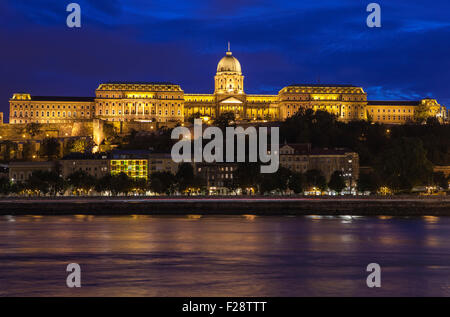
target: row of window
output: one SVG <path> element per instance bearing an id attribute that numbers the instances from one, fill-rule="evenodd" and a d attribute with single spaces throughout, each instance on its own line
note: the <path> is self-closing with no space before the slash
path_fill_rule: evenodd
<path id="1" fill-rule="evenodd" d="M 51 105 L 53 106 L 47 105 L 41 105 L 39 108 L 39 105 L 30 105 L 30 109 L 34 109 L 34 107 L 37 109 L 41 108 L 42 109 L 62 109 L 66 109 L 66 105 Z M 28 105 L 24 105 L 18 104 L 20 105 L 15 104 L 17 105 L 14 105 L 13 109 L 28 109 Z M 89 110 L 90 108 L 89 104 L 85 106 L 83 105 L 80 106 L 78 106 L 79 108 Z M 71 109 L 72 106 L 74 110 L 78 109 L 76 105 L 67 105 L 67 109 Z M 94 106 L 92 106 L 92 109 L 94 109 Z"/>
<path id="2" fill-rule="evenodd" d="M 84 169 L 81 167 L 77 168 L 73 167 L 75 168 L 72 168 L 72 172 L 79 171 L 85 171 L 89 174 L 95 176 L 96 178 L 98 174 L 97 173 L 98 169 L 101 172 L 105 173 L 108 172 L 108 168 L 106 167 L 102 167 L 98 168 L 96 167 L 90 168 L 92 167 L 85 167 Z"/>
<path id="3" fill-rule="evenodd" d="M 66 113 L 64 110 L 62 113 L 53 111 L 52 112 L 46 111 L 48 112 L 41 111 L 43 112 L 36 111 L 35 114 L 36 117 L 39 117 L 39 114 L 41 114 L 41 117 L 66 117 Z M 23 116 L 23 114 L 20 110 L 19 115 L 20 116 L 17 115 L 17 111 L 14 111 L 14 117 L 24 117 L 28 117 L 28 112 L 26 111 Z M 72 112 L 68 110 L 67 115 L 68 117 L 72 117 Z M 30 110 L 30 117 L 34 117 L 34 112 Z M 73 117 L 77 117 L 77 113 L 75 110 L 73 113 Z M 85 112 L 81 112 L 81 116 L 85 116 Z M 90 116 L 90 112 L 86 112 L 86 116 Z"/>
<path id="4" fill-rule="evenodd" d="M 15 124 L 20 123 L 18 124 L 27 123 L 33 123 L 31 122 L 40 123 L 48 123 L 46 124 L 53 123 L 65 123 L 66 120 L 54 120 L 56 119 L 50 120 L 41 120 L 35 119 L 33 120 L 13 120 L 12 122 Z"/>
<path id="5" fill-rule="evenodd" d="M 342 117 L 356 117 L 358 116 L 358 112 L 354 111 L 356 112 L 350 112 L 352 111 L 347 112 L 347 115 L 343 110 L 342 115 Z M 291 116 L 291 112 L 289 111 L 287 111 L 287 115 L 288 117 Z M 361 118 L 364 118 L 364 113 L 361 112 L 360 115 Z M 293 110 L 292 115 L 295 114 L 295 108 L 294 111 Z M 336 112 L 333 113 L 337 114 Z"/>
<path id="6" fill-rule="evenodd" d="M 233 179 L 233 174 L 219 174 L 218 176 L 217 174 L 217 179 Z M 214 180 L 216 179 L 216 175 L 209 175 L 209 180 Z"/>
<path id="7" fill-rule="evenodd" d="M 272 101 L 268 100 L 247 100 L 247 103 L 254 104 L 259 104 L 272 103 Z M 266 106 L 270 106 L 268 105 L 263 105 Z"/>
<path id="8" fill-rule="evenodd" d="M 334 101 L 332 100 L 352 101 L 364 101 L 367 99 L 363 96 L 359 96 L 345 97 L 340 98 L 332 96 L 314 96 L 314 97 L 307 95 L 299 95 L 301 96 L 297 96 L 293 97 L 289 96 L 288 95 L 287 100 L 307 101 L 320 100 L 327 100 Z"/>
<path id="9" fill-rule="evenodd" d="M 398 116 L 393 115 L 391 118 L 391 116 L 387 116 L 387 120 L 391 120 L 392 117 L 392 121 L 401 121 L 412 120 L 413 118 L 414 117 L 410 115 L 402 116 L 398 115 Z M 382 120 L 386 120 L 386 116 L 382 116 Z M 381 116 L 377 116 L 377 119 L 380 120 Z"/>
<path id="10" fill-rule="evenodd" d="M 240 77 L 239 77 L 235 76 L 237 77 L 231 78 L 228 80 L 230 83 L 234 80 L 239 80 L 240 82 Z M 219 82 L 224 83 L 226 82 L 226 79 L 221 78 L 219 81 Z"/>
<path id="11" fill-rule="evenodd" d="M 391 109 L 387 109 L 388 110 L 384 109 L 382 109 L 382 112 L 391 112 Z M 402 109 L 397 109 L 397 112 L 400 113 L 402 112 Z M 392 112 L 395 113 L 396 111 L 396 109 L 392 109 Z M 379 113 L 381 112 L 380 109 L 377 109 L 378 114 Z M 403 113 L 406 113 L 406 109 L 403 109 Z M 411 113 L 411 109 L 408 109 L 408 113 Z M 371 113 L 375 112 L 374 111 L 374 109 L 371 109 Z M 414 113 L 414 110 L 413 111 Z"/>
<path id="12" fill-rule="evenodd" d="M 195 98 L 191 100 L 185 100 L 185 102 L 212 102 L 215 100 L 211 99 L 204 99 L 200 98 L 200 99 Z"/>
<path id="13" fill-rule="evenodd" d="M 233 85 L 231 83 L 228 87 L 228 89 L 233 89 Z M 237 89 L 240 90 L 241 88 L 240 84 L 239 86 L 238 84 Z M 224 86 L 222 85 L 221 84 L 220 89 L 224 89 Z"/>
<path id="14" fill-rule="evenodd" d="M 352 116 L 356 117 L 358 116 L 358 112 L 353 112 L 349 111 L 351 112 L 347 112 L 347 117 L 352 117 Z M 361 119 L 362 118 L 364 117 L 364 113 L 362 111 L 360 114 Z M 342 117 L 345 117 L 346 115 L 346 113 L 344 112 L 342 112 Z"/>
<path id="15" fill-rule="evenodd" d="M 294 93 L 327 93 L 352 94 L 359 94 L 363 92 L 359 89 L 352 89 L 354 90 L 342 89 L 325 88 L 320 90 L 316 89 L 287 89 L 283 92 Z"/>
<path id="16" fill-rule="evenodd" d="M 124 160 L 120 161 L 114 160 L 110 163 L 113 165 L 137 165 L 141 164 L 142 165 L 146 165 L 147 163 L 147 161 L 145 160 Z"/>
<path id="17" fill-rule="evenodd" d="M 341 107 L 343 108 L 341 109 L 346 109 L 350 110 L 352 109 L 359 110 L 357 109 L 363 110 L 365 106 L 361 105 L 319 105 L 314 105 L 315 108 L 320 109 L 325 109 L 323 110 L 330 109 L 338 109 Z M 289 105 L 288 103 L 287 107 L 289 110 L 291 106 L 292 106 L 293 109 L 301 108 L 304 106 L 299 105 Z"/>
<path id="18" fill-rule="evenodd" d="M 152 104 L 144 103 L 146 104 L 137 103 L 139 104 L 134 103 L 130 104 L 124 103 L 125 104 L 120 103 L 119 102 L 117 106 L 115 103 L 111 103 L 111 105 L 110 106 L 108 102 L 104 103 L 100 103 L 98 104 L 98 108 L 103 108 L 104 105 L 105 107 L 112 106 L 114 107 L 116 106 L 123 107 L 143 107 L 141 106 L 150 107 L 169 107 L 167 106 L 175 107 L 175 106 L 179 108 L 183 104 L 173 104 L 175 103 L 170 104 L 166 103 L 156 104 Z"/>
<path id="19" fill-rule="evenodd" d="M 151 113 L 147 110 L 146 109 L 144 113 L 136 113 L 134 110 L 130 112 L 127 110 L 125 110 L 124 114 L 127 115 L 148 115 Z M 110 113 L 109 110 L 105 110 L 104 114 L 107 115 L 112 114 L 110 115 L 114 115 L 116 114 L 115 110 L 112 110 Z M 165 116 L 169 115 L 169 111 L 165 109 L 164 114 Z M 173 110 L 170 112 L 173 117 L 175 115 L 175 111 Z M 98 115 L 103 115 L 103 111 L 100 109 L 98 113 L 100 114 Z M 178 110 L 177 113 L 178 116 L 181 116 L 181 110 Z M 163 115 L 163 114 L 162 110 L 159 110 L 158 113 L 159 115 Z M 121 115 L 123 111 L 119 110 L 117 115 Z M 151 114 L 155 115 L 156 113 L 154 109 L 153 111 L 152 109 Z"/>
<path id="20" fill-rule="evenodd" d="M 162 95 L 160 96 L 140 94 L 132 95 L 127 95 L 127 97 L 123 97 L 125 96 L 118 94 L 119 95 L 112 94 L 114 95 L 104 94 L 106 95 L 100 94 L 98 94 L 98 98 L 125 99 L 143 99 L 148 98 L 157 99 L 161 99 L 170 100 L 168 99 L 175 100 L 182 100 L 184 96 L 180 95 L 170 95 L 172 96 L 166 95 Z"/>

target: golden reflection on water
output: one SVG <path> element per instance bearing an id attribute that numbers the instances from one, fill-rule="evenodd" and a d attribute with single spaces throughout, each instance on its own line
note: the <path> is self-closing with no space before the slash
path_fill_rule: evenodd
<path id="1" fill-rule="evenodd" d="M 439 238 L 435 236 L 427 236 L 425 244 L 430 247 L 439 247 L 441 242 Z"/>
<path id="2" fill-rule="evenodd" d="M 308 215 L 310 216 L 305 216 L 308 218 L 312 220 L 322 220 L 324 217 L 320 215 Z"/>
<path id="3" fill-rule="evenodd" d="M 423 218 L 426 222 L 431 223 L 437 223 L 439 221 L 439 217 L 433 216 L 423 216 Z"/>
<path id="4" fill-rule="evenodd" d="M 364 217 L 265 217 L 252 215 L 212 217 L 193 214 L 186 216 L 95 216 L 85 215 L 36 217 L 0 217 L 0 242 L 2 246 L 0 257 L 0 279 L 9 283 L 8 293 L 27 295 L 31 290 L 26 278 L 38 274 L 43 277 L 34 286 L 44 295 L 73 296 L 59 280 L 65 281 L 65 264 L 75 262 L 81 264 L 86 284 L 77 294 L 85 296 L 257 296 L 371 295 L 364 284 L 366 264 L 376 261 L 382 261 L 385 272 L 400 272 L 405 269 L 419 271 L 403 279 L 399 273 L 390 276 L 393 282 L 384 286 L 382 292 L 395 292 L 401 296 L 402 286 L 412 287 L 412 275 L 422 284 L 427 284 L 425 271 L 441 269 L 443 273 L 428 284 L 449 283 L 450 269 L 446 263 L 450 263 L 450 239 L 449 235 L 450 221 L 429 218 L 405 220 Z M 439 294 L 449 295 L 444 287 L 436 287 Z"/>

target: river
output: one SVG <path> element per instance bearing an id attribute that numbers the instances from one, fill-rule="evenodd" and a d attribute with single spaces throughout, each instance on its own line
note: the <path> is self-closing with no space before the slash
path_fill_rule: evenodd
<path id="1" fill-rule="evenodd" d="M 0 216 L 0 296 L 450 296 L 450 218 L 436 217 L 396 218 L 388 217 L 333 217 L 315 216 L 281 217 L 243 215 L 239 216 L 97 216 L 76 215 L 72 216 Z M 81 268 L 81 288 L 67 288 L 66 283 L 66 265 L 77 262 Z M 368 288 L 366 283 L 368 263 L 378 263 L 381 267 L 381 288 Z"/>

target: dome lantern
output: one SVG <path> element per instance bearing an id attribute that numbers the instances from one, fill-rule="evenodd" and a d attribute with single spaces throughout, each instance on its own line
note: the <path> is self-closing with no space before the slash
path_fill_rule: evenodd
<path id="1" fill-rule="evenodd" d="M 230 50 L 230 45 L 228 42 L 228 50 L 223 58 L 219 62 L 217 68 L 217 72 L 215 78 L 215 93 L 220 94 L 235 95 L 244 94 L 244 76 L 242 75 L 242 71 L 240 62 L 233 56 Z"/>
<path id="2" fill-rule="evenodd" d="M 231 72 L 235 73 L 242 74 L 242 71 L 240 63 L 233 55 L 232 57 L 232 51 L 231 53 L 230 48 L 228 45 L 228 51 L 226 52 L 226 56 L 223 57 L 219 62 L 217 68 L 217 73 L 226 72 Z"/>

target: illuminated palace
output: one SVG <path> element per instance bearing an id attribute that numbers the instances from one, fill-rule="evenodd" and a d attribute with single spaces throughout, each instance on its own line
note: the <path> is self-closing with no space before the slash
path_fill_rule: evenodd
<path id="1" fill-rule="evenodd" d="M 425 99 L 414 101 L 368 101 L 363 88 L 350 85 L 296 84 L 282 88 L 276 95 L 260 95 L 246 94 L 244 88 L 244 75 L 239 61 L 228 51 L 218 64 L 214 82 L 214 94 L 186 94 L 179 85 L 170 83 L 132 83 L 112 82 L 100 84 L 95 93 L 95 97 L 52 97 L 34 96 L 27 93 L 15 93 L 10 101 L 10 114 L 9 123 L 20 124 L 35 122 L 42 123 L 65 123 L 73 121 L 98 119 L 107 121 L 182 122 L 193 115 L 213 118 L 225 112 L 234 112 L 237 120 L 266 120 L 271 121 L 284 119 L 293 115 L 301 108 L 310 108 L 314 110 L 324 110 L 334 114 L 342 121 L 361 120 L 370 119 L 375 122 L 390 124 L 399 124 L 413 120 L 416 109 L 421 105 L 425 105 L 432 116 L 444 119 L 446 115 L 445 107 L 441 106 L 433 99 Z"/>

